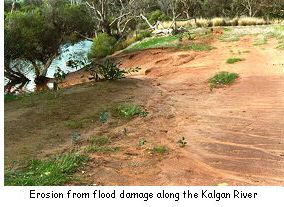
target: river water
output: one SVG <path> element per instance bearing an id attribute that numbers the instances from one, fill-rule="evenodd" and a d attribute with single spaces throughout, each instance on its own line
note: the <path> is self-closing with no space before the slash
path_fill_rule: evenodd
<path id="1" fill-rule="evenodd" d="M 66 73 L 73 72 L 78 70 L 85 66 L 88 63 L 87 56 L 92 44 L 92 41 L 84 40 L 72 45 L 69 44 L 61 46 L 60 51 L 60 55 L 55 59 L 54 60 L 50 66 L 47 73 L 47 77 L 53 78 L 58 68 L 59 68 Z M 35 77 L 35 74 L 33 70 L 32 70 L 25 72 L 26 77 L 31 80 L 25 87 L 24 90 L 27 91 L 31 91 L 31 92 L 35 90 L 35 85 L 34 81 Z M 65 64 L 71 59 L 75 60 L 74 59 L 82 61 L 82 64 L 81 64 L 76 68 L 69 67 Z M 5 78 L 5 83 L 6 85 L 7 81 Z"/>

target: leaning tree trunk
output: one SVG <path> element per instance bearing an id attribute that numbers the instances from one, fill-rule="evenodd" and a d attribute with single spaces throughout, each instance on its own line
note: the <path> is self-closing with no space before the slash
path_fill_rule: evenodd
<path id="1" fill-rule="evenodd" d="M 25 85 L 27 85 L 30 80 L 23 74 L 19 72 L 18 72 L 6 67 L 4 72 L 4 76 L 10 81 L 4 86 L 4 91 L 7 93 L 14 93 L 22 90 Z"/>

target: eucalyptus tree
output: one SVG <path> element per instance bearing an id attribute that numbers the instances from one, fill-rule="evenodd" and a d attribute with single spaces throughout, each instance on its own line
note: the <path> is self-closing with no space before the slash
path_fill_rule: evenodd
<path id="1" fill-rule="evenodd" d="M 61 0 L 61 1 L 50 0 L 45 2 L 43 5 L 34 9 L 26 11 L 19 11 L 8 14 L 5 19 L 5 67 L 6 77 L 12 82 L 18 82 L 22 80 L 15 81 L 12 76 L 15 72 L 19 73 L 26 68 L 18 67 L 17 71 L 13 66 L 12 62 L 19 61 L 25 61 L 29 63 L 36 76 L 35 81 L 38 84 L 42 84 L 46 79 L 45 77 L 50 66 L 54 59 L 58 57 L 60 52 L 60 48 L 63 43 L 74 42 L 86 36 L 92 36 L 93 32 L 93 22 L 84 7 L 77 5 L 67 5 L 65 1 Z"/>

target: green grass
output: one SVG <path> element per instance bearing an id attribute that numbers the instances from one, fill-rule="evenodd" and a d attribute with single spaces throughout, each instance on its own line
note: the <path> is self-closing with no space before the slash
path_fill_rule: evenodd
<path id="1" fill-rule="evenodd" d="M 221 71 L 223 72 L 220 72 L 215 75 L 210 79 L 209 80 L 211 90 L 213 88 L 215 88 L 220 87 L 225 85 L 229 85 L 233 83 L 239 76 L 237 73 L 230 73 L 225 71 Z"/>
<path id="2" fill-rule="evenodd" d="M 88 146 L 86 150 L 87 152 L 92 153 L 96 152 L 101 153 L 110 153 L 119 151 L 120 149 L 119 147 L 109 146 L 104 146 L 90 145 L 92 146 Z"/>
<path id="3" fill-rule="evenodd" d="M 9 170 L 5 172 L 5 185 L 12 186 L 51 186 L 60 185 L 64 184 L 69 181 L 74 173 L 82 166 L 88 161 L 88 157 L 84 155 L 77 153 L 68 153 L 55 158 L 48 159 L 44 160 L 34 160 L 30 161 L 28 165 L 22 169 L 14 170 Z"/>
<path id="4" fill-rule="evenodd" d="M 259 46 L 267 44 L 268 38 L 268 36 L 263 35 L 259 36 L 254 42 L 253 45 L 255 46 Z"/>
<path id="5" fill-rule="evenodd" d="M 182 47 L 182 49 L 186 49 L 196 51 L 208 51 L 213 49 L 215 48 L 211 46 L 206 44 L 196 43 L 192 43 L 184 47 Z"/>
<path id="6" fill-rule="evenodd" d="M 280 26 L 275 26 L 274 29 L 273 36 L 277 38 L 278 40 L 278 47 L 276 48 L 283 49 L 284 49 L 284 26 L 282 25 L 278 25 Z"/>
<path id="7" fill-rule="evenodd" d="M 159 154 L 164 154 L 168 153 L 168 148 L 164 146 L 158 146 L 154 147 L 152 150 L 151 149 L 152 153 Z"/>
<path id="8" fill-rule="evenodd" d="M 161 37 L 155 37 L 147 39 L 146 39 L 131 46 L 125 49 L 126 52 L 130 52 L 134 51 L 147 49 L 152 48 L 157 48 L 172 47 L 176 47 L 178 43 L 174 41 L 178 40 L 179 37 L 175 36 L 165 36 Z"/>
<path id="9" fill-rule="evenodd" d="M 84 128 L 97 121 L 98 120 L 99 122 L 99 116 L 96 112 L 95 114 L 92 114 L 88 116 L 80 118 L 81 119 L 75 119 L 66 121 L 65 124 L 68 128 L 73 129 L 80 129 Z"/>
<path id="10" fill-rule="evenodd" d="M 110 139 L 108 137 L 104 137 L 94 136 L 95 137 L 91 137 L 91 142 L 93 145 L 100 146 L 105 145 L 110 143 Z"/>
<path id="11" fill-rule="evenodd" d="M 233 64 L 237 62 L 243 61 L 243 59 L 234 57 L 235 58 L 229 58 L 226 62 L 229 64 Z"/>
<path id="12" fill-rule="evenodd" d="M 21 98 L 21 96 L 12 94 L 5 94 L 4 97 L 4 101 L 7 102 L 17 100 Z"/>
<path id="13" fill-rule="evenodd" d="M 131 103 L 126 103 L 121 105 L 120 105 L 116 107 L 113 109 L 114 115 L 120 118 L 126 119 L 130 119 L 136 116 L 140 116 L 144 117 L 147 116 L 147 112 L 146 112 L 139 106 L 135 104 Z"/>
<path id="14" fill-rule="evenodd" d="M 108 137 L 102 136 L 94 136 L 90 138 L 91 144 L 91 145 L 86 148 L 86 152 L 91 153 L 96 153 L 94 152 L 103 153 L 109 153 L 116 152 L 120 150 L 120 148 L 115 146 L 109 146 L 107 145 L 111 143 L 111 141 Z"/>
<path id="15" fill-rule="evenodd" d="M 240 40 L 240 36 L 236 34 L 233 34 L 231 29 L 227 29 L 229 30 L 224 30 L 225 32 L 219 39 L 221 40 L 219 41 L 226 42 L 235 42 Z"/>

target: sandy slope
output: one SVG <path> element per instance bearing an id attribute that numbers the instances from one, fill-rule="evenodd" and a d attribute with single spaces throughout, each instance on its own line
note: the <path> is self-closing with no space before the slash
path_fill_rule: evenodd
<path id="1" fill-rule="evenodd" d="M 161 118 L 157 117 L 151 122 L 139 127 L 155 130 L 157 132 L 153 138 L 170 147 L 172 151 L 169 156 L 158 164 L 160 170 L 155 170 L 148 180 L 144 178 L 139 182 L 139 176 L 123 184 L 200 185 L 214 185 L 225 182 L 231 185 L 284 185 L 284 68 L 284 52 L 275 49 L 275 42 L 271 41 L 264 48 L 252 46 L 252 38 L 244 37 L 241 41 L 232 44 L 215 42 L 216 49 L 209 52 L 179 52 L 160 50 L 150 50 L 126 57 L 124 61 L 124 66 L 140 66 L 157 87 L 162 91 L 163 95 L 152 95 L 148 103 L 150 109 L 162 105 L 162 109 L 172 113 L 171 121 L 165 121 Z M 241 78 L 232 86 L 210 92 L 206 80 L 215 73 L 222 70 L 238 72 Z M 226 59 L 232 56 L 232 50 L 237 53 L 241 52 L 240 57 L 245 58 L 245 61 L 231 65 L 226 64 Z M 176 141 L 183 136 L 188 142 L 188 146 L 182 149 L 176 146 Z M 160 133 L 165 128 L 167 132 L 164 134 Z"/>

